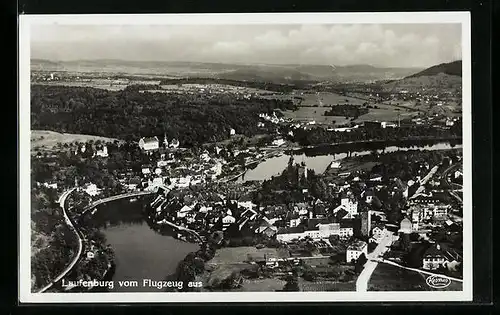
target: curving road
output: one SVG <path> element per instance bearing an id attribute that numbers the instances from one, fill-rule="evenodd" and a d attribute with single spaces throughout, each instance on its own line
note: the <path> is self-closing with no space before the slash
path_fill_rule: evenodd
<path id="1" fill-rule="evenodd" d="M 38 291 L 37 293 L 42 293 L 46 291 L 52 287 L 55 283 L 59 282 L 62 278 L 68 274 L 78 261 L 80 257 L 83 250 L 83 238 L 80 232 L 76 228 L 73 222 L 68 215 L 66 209 L 65 204 L 67 197 L 77 188 L 72 188 L 62 193 L 59 198 L 58 202 L 63 212 L 63 215 L 66 223 L 70 228 L 74 232 L 78 238 L 78 249 L 72 260 L 68 266 L 50 283 Z M 84 209 L 85 212 L 91 209 L 100 204 L 111 201 L 125 198 L 129 198 L 135 196 L 146 195 L 154 193 L 154 191 L 143 191 L 139 192 L 136 192 L 117 195 L 101 199 L 91 204 Z"/>
<path id="2" fill-rule="evenodd" d="M 447 192 L 461 204 L 464 202 L 463 201 L 461 197 L 457 194 L 453 188 L 454 187 L 458 187 L 462 190 L 463 186 L 457 183 L 450 182 L 449 177 L 451 172 L 454 171 L 459 168 L 462 164 L 457 163 L 450 166 L 442 173 L 441 177 L 450 188 Z"/>
<path id="3" fill-rule="evenodd" d="M 455 186 L 460 188 L 460 190 L 463 186 L 457 183 L 451 182 L 450 183 L 449 177 L 451 172 L 454 171 L 459 168 L 462 164 L 457 163 L 450 166 L 444 171 L 443 172 L 441 176 L 444 180 L 447 185 L 451 188 L 450 191 L 452 191 L 452 188 Z"/>
<path id="4" fill-rule="evenodd" d="M 356 292 L 367 292 L 368 283 L 371 277 L 371 276 L 378 264 L 378 261 L 383 254 L 388 250 L 388 248 L 392 243 L 393 237 L 393 233 L 387 230 L 384 236 L 379 243 L 375 249 L 370 253 L 367 256 L 368 261 L 365 263 L 364 268 L 358 277 L 356 283 Z"/>
<path id="5" fill-rule="evenodd" d="M 156 192 L 154 191 L 137 191 L 139 192 L 134 192 L 116 195 L 100 199 L 90 204 L 84 208 L 82 212 L 84 213 L 93 208 L 94 208 L 99 205 L 104 203 L 116 200 L 138 196 L 153 194 Z"/>
<path id="6" fill-rule="evenodd" d="M 62 210 L 64 218 L 66 223 L 75 234 L 78 238 L 78 249 L 72 260 L 68 266 L 50 283 L 38 291 L 37 293 L 42 293 L 49 289 L 56 283 L 69 273 L 69 272 L 74 266 L 77 262 L 81 254 L 83 247 L 83 243 L 79 231 L 75 228 L 74 224 L 67 214 L 65 206 L 65 202 L 67 198 L 76 188 L 72 188 L 64 192 L 59 198 L 58 202 Z"/>

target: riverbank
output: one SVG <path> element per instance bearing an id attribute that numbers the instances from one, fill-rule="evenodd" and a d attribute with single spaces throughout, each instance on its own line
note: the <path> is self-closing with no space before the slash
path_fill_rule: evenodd
<path id="1" fill-rule="evenodd" d="M 449 150 L 462 148 L 460 144 L 455 145 L 444 142 L 439 142 L 431 145 L 413 146 L 409 143 L 401 146 L 388 145 L 378 149 L 369 150 L 361 147 L 351 151 L 343 151 L 334 146 L 314 148 L 309 151 L 301 149 L 293 150 L 287 150 L 286 154 L 276 157 L 270 158 L 259 164 L 256 168 L 249 170 L 242 176 L 237 179 L 237 182 L 242 183 L 248 181 L 261 181 L 270 179 L 273 176 L 277 176 L 285 169 L 288 164 L 290 157 L 293 157 L 295 163 L 300 163 L 304 162 L 307 168 L 313 170 L 317 174 L 324 174 L 330 170 L 330 166 L 333 161 L 341 163 L 346 158 L 370 155 L 374 152 L 381 154 L 390 153 L 399 151 L 422 150 L 430 151 L 437 150 Z M 336 171 L 346 172 L 345 167 L 333 169 Z"/>
<path id="2" fill-rule="evenodd" d="M 165 219 L 162 220 L 156 223 L 157 224 L 161 226 L 163 225 L 167 225 L 182 231 L 188 232 L 196 238 L 197 238 L 200 243 L 201 244 L 205 243 L 204 242 L 203 238 L 195 231 L 191 229 L 186 228 L 175 224 Z"/>
<path id="3" fill-rule="evenodd" d="M 412 138 L 396 140 L 381 140 L 357 141 L 338 143 L 333 144 L 329 143 L 306 146 L 286 150 L 285 153 L 289 155 L 294 154 L 299 154 L 303 153 L 309 156 L 320 155 L 322 154 L 333 153 L 356 152 L 368 150 L 382 150 L 388 147 L 413 148 L 411 147 L 419 148 L 423 148 L 427 146 L 431 146 L 442 143 L 447 143 L 452 147 L 462 144 L 462 137 L 447 137 L 445 138 Z"/>

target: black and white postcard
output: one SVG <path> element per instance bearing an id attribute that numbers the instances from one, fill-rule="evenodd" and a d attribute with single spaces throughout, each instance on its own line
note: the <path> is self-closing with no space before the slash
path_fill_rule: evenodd
<path id="1" fill-rule="evenodd" d="M 389 13 L 105 15 L 20 15 L 20 108 L 19 112 L 20 188 L 20 257 L 19 276 L 20 302 L 154 302 L 447 301 L 472 301 L 471 82 L 470 19 L 468 12 L 397 12 Z"/>

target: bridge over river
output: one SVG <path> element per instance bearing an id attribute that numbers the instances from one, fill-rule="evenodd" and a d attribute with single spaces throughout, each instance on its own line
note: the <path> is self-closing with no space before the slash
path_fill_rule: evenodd
<path id="1" fill-rule="evenodd" d="M 108 197 L 100 199 L 90 204 L 83 209 L 83 213 L 85 213 L 90 210 L 101 204 L 116 200 L 123 199 L 140 196 L 149 195 L 157 193 L 155 189 L 150 191 L 138 191 L 121 194 Z M 167 187 L 162 186 L 161 188 L 166 190 L 167 192 L 171 190 Z"/>

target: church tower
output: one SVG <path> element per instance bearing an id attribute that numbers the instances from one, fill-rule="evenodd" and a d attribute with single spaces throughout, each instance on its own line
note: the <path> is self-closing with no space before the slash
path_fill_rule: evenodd
<path id="1" fill-rule="evenodd" d="M 167 137 L 165 132 L 164 137 L 163 143 L 165 147 L 166 148 L 167 148 L 169 143 L 168 142 Z"/>
<path id="2" fill-rule="evenodd" d="M 371 211 L 369 210 L 367 211 L 361 212 L 361 234 L 364 236 L 370 236 L 371 228 Z"/>

